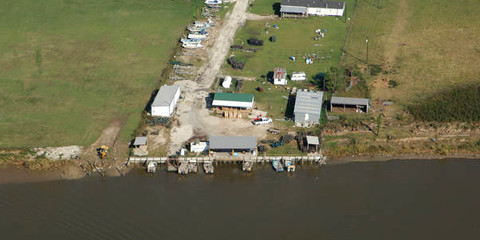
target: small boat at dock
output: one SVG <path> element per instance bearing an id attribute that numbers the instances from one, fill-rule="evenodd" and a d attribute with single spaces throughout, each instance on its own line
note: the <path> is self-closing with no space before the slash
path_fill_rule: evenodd
<path id="1" fill-rule="evenodd" d="M 198 172 L 198 168 L 197 163 L 196 161 L 191 161 L 189 162 L 188 162 L 187 166 L 189 174 L 190 173 L 196 173 Z"/>
<path id="2" fill-rule="evenodd" d="M 184 175 L 188 174 L 188 163 L 186 162 L 181 162 L 179 166 L 178 167 L 178 174 Z"/>
<path id="3" fill-rule="evenodd" d="M 295 166 L 292 160 L 285 160 L 285 167 L 288 173 L 289 172 L 295 172 Z"/>
<path id="4" fill-rule="evenodd" d="M 149 162 L 147 165 L 147 172 L 150 173 L 155 173 L 157 168 L 157 163 L 155 162 Z"/>
<path id="5" fill-rule="evenodd" d="M 273 160 L 272 163 L 272 165 L 275 171 L 278 172 L 283 172 L 284 170 L 282 165 L 280 161 L 278 160 Z"/>
<path id="6" fill-rule="evenodd" d="M 208 34 L 195 33 L 191 33 L 186 36 L 190 39 L 197 39 L 202 40 L 206 39 Z"/>
<path id="7" fill-rule="evenodd" d="M 204 162 L 203 167 L 206 174 L 213 174 L 214 172 L 214 168 L 212 162 Z"/>
<path id="8" fill-rule="evenodd" d="M 245 172 L 250 172 L 252 171 L 253 163 L 254 162 L 248 161 L 243 161 L 242 166 L 242 170 Z"/>

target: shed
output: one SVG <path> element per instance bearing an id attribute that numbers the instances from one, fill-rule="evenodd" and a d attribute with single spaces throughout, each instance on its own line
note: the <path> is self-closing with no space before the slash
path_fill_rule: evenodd
<path id="1" fill-rule="evenodd" d="M 333 111 L 336 109 L 343 109 L 341 110 L 346 111 L 349 109 L 353 109 L 357 112 L 361 111 L 367 113 L 370 107 L 370 99 L 364 98 L 356 98 L 340 97 L 332 96 L 331 100 L 330 101 L 330 110 Z"/>
<path id="2" fill-rule="evenodd" d="M 306 89 L 298 90 L 295 102 L 294 109 L 294 120 L 297 124 L 310 125 L 319 123 L 322 108 L 323 98 L 323 92 L 310 91 Z"/>
<path id="3" fill-rule="evenodd" d="M 216 93 L 215 92 L 214 97 L 212 104 L 213 107 L 229 107 L 245 109 L 250 109 L 253 107 L 254 101 L 254 95 L 252 94 L 247 94 L 225 93 Z"/>
<path id="4" fill-rule="evenodd" d="M 252 152 L 256 150 L 257 146 L 257 138 L 252 136 L 209 136 L 209 150 L 218 151 L 228 152 L 232 152 L 232 155 L 236 151 L 243 151 Z"/>
<path id="5" fill-rule="evenodd" d="M 151 106 L 151 115 L 153 116 L 166 117 L 170 117 L 174 110 L 175 110 L 176 104 L 180 96 L 180 86 L 173 86 L 163 85 L 158 92 Z"/>
<path id="6" fill-rule="evenodd" d="M 133 154 L 137 156 L 143 156 L 148 155 L 148 148 L 147 144 L 148 144 L 146 135 L 141 137 L 136 137 L 133 142 L 132 147 L 133 145 Z"/>
<path id="7" fill-rule="evenodd" d="M 306 80 L 306 76 L 305 72 L 293 72 L 291 78 L 292 81 L 302 81 Z"/>
<path id="8" fill-rule="evenodd" d="M 320 144 L 319 138 L 316 136 L 306 136 L 307 146 L 310 150 L 310 146 L 314 146 L 315 150 L 316 153 L 318 150 L 318 148 Z"/>
<path id="9" fill-rule="evenodd" d="M 287 73 L 286 68 L 275 68 L 274 71 L 273 81 L 274 85 L 286 85 L 287 83 Z"/>

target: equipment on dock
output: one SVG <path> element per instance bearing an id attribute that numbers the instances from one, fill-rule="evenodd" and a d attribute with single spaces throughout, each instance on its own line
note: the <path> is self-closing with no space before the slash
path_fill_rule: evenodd
<path id="1" fill-rule="evenodd" d="M 242 170 L 245 172 L 250 172 L 252 171 L 253 163 L 254 162 L 248 161 L 243 161 L 242 166 Z"/>
<path id="2" fill-rule="evenodd" d="M 284 170 L 282 165 L 280 161 L 278 160 L 273 160 L 272 163 L 272 165 L 275 171 L 278 172 L 283 172 Z"/>
<path id="3" fill-rule="evenodd" d="M 109 148 L 107 146 L 104 145 L 100 146 L 100 147 L 95 150 L 97 150 L 97 154 L 100 159 L 104 159 L 104 158 L 108 157 L 108 150 Z"/>
<path id="4" fill-rule="evenodd" d="M 295 166 L 292 160 L 285 160 L 284 162 L 286 170 L 288 171 L 286 172 L 295 172 Z"/>
<path id="5" fill-rule="evenodd" d="M 214 172 L 214 167 L 212 163 L 213 162 L 207 161 L 209 162 L 204 162 L 203 167 L 206 174 L 213 174 Z"/>
<path id="6" fill-rule="evenodd" d="M 147 172 L 150 173 L 155 173 L 157 168 L 157 163 L 155 162 L 149 162 L 147 166 Z"/>
<path id="7" fill-rule="evenodd" d="M 184 175 L 188 174 L 188 163 L 186 162 L 181 162 L 179 166 L 178 167 L 178 174 Z"/>

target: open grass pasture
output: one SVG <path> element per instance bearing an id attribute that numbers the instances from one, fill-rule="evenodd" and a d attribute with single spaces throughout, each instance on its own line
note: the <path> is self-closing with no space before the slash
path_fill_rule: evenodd
<path id="1" fill-rule="evenodd" d="M 378 84 L 379 79 L 370 79 L 372 99 L 391 99 L 403 105 L 416 103 L 440 92 L 453 87 L 479 81 L 480 77 L 480 69 L 477 65 L 480 61 L 480 22 L 477 18 L 480 14 L 480 6 L 477 0 L 460 0 L 456 1 L 442 0 L 382 0 L 378 6 L 378 1 L 358 1 L 358 5 L 353 23 L 352 31 L 347 46 L 346 64 L 364 64 L 365 56 L 365 36 L 369 35 L 370 63 L 377 64 L 382 64 L 387 73 L 382 76 L 398 82 L 398 87 L 390 88 L 384 84 Z"/>
<path id="2" fill-rule="evenodd" d="M 155 87 L 159 84 L 160 76 L 175 45 L 185 26 L 193 17 L 200 1 L 140 0 L 86 0 L 82 1 L 66 0 L 4 0 L 0 4 L 0 81 L 0 148 L 7 148 L 68 145 L 72 144 L 87 145 L 95 141 L 105 127 L 115 120 L 123 121 L 121 140 L 128 140 L 139 122 L 142 111 Z"/>
<path id="3" fill-rule="evenodd" d="M 277 12 L 274 11 L 279 11 L 280 7 L 281 0 L 255 0 L 253 3 L 253 8 L 251 5 L 248 10 L 252 13 L 260 15 L 273 15 Z"/>

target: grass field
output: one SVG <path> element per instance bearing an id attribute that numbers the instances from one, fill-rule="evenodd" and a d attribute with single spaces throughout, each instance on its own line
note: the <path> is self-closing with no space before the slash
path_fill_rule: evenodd
<path id="1" fill-rule="evenodd" d="M 378 1 L 358 1 L 358 5 L 353 23 L 352 32 L 346 48 L 348 54 L 345 59 L 345 64 L 363 64 L 365 53 L 365 36 L 369 36 L 370 63 L 381 64 L 389 72 L 383 76 L 398 82 L 398 87 L 390 88 L 386 85 L 375 83 L 375 78 L 370 80 L 372 99 L 391 99 L 403 105 L 415 103 L 451 87 L 478 81 L 480 76 L 480 69 L 478 65 L 480 58 L 480 23 L 478 19 L 480 8 L 476 0 L 461 0 L 452 2 L 448 0 L 429 1 L 415 0 L 382 0 L 380 5 L 377 5 Z"/>
<path id="2" fill-rule="evenodd" d="M 0 3 L 0 67 L 0 148 L 70 145 L 70 144 L 87 145 L 96 140 L 104 128 L 114 120 L 123 121 L 121 140 L 128 140 L 138 124 L 143 109 L 148 100 L 153 89 L 159 84 L 160 76 L 175 45 L 185 26 L 197 12 L 196 6 L 202 1 L 170 1 L 126 0 L 122 1 L 108 0 L 87 0 L 83 1 L 63 0 L 5 0 Z"/>
<path id="3" fill-rule="evenodd" d="M 275 6 L 279 11 L 279 5 L 281 2 L 281 0 L 255 0 L 253 4 L 253 7 L 249 7 L 249 11 L 252 13 L 260 15 L 271 15 L 275 14 Z"/>

